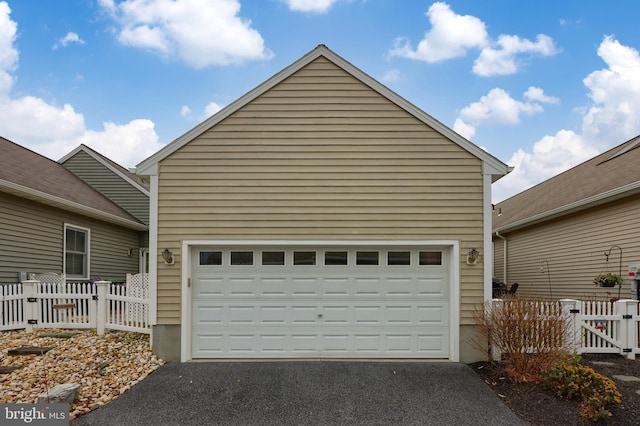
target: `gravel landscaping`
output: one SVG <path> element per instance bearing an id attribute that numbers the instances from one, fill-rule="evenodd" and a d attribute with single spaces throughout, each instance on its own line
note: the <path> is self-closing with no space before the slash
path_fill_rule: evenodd
<path id="1" fill-rule="evenodd" d="M 34 403 L 39 395 L 59 384 L 76 383 L 81 385 L 79 399 L 69 407 L 71 419 L 81 416 L 121 395 L 149 374 L 166 362 L 151 353 L 148 335 L 138 333 L 115 331 L 109 331 L 100 337 L 92 330 L 59 330 L 43 329 L 28 334 L 24 330 L 0 332 L 0 371 L 12 370 L 6 367 L 20 367 L 15 370 L 0 375 L 0 403 Z M 21 347 L 52 348 L 42 355 L 9 355 L 9 351 Z"/>

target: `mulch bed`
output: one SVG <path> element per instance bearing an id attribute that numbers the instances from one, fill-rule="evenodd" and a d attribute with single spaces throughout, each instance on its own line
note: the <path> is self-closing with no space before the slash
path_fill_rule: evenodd
<path id="1" fill-rule="evenodd" d="M 595 424 L 618 425 L 640 425 L 640 381 L 630 382 L 614 379 L 614 375 L 640 377 L 640 359 L 630 360 L 622 356 L 611 354 L 584 354 L 582 358 L 582 363 L 592 368 L 597 372 L 613 379 L 622 397 L 622 403 L 609 409 L 613 415 L 607 419 L 595 423 L 581 417 L 578 412 L 579 402 L 558 399 L 554 393 L 541 384 L 527 383 L 512 383 L 506 377 L 500 364 L 494 363 L 482 362 L 471 364 L 472 369 L 498 394 L 504 403 L 522 419 L 531 425 L 547 426 L 552 425 L 591 425 Z M 612 363 L 614 365 L 603 365 L 598 362 Z"/>

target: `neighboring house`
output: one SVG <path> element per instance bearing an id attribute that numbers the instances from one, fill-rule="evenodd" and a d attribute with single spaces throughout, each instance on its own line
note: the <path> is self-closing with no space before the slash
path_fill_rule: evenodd
<path id="1" fill-rule="evenodd" d="M 116 281 L 124 281 L 127 273 L 137 273 L 139 269 L 138 249 L 146 246 L 148 226 L 59 163 L 46 158 L 6 139 L 0 137 L 0 245 L 2 252 L 0 263 L 0 283 L 14 283 L 33 274 L 53 273 L 64 275 L 67 280 L 88 280 L 95 277 Z"/>
<path id="2" fill-rule="evenodd" d="M 150 285 L 157 309 L 153 330 L 153 350 L 164 358 L 183 361 L 200 358 L 435 358 L 466 361 L 481 357 L 466 339 L 474 333 L 474 310 L 491 297 L 491 183 L 508 172 L 508 167 L 321 45 L 138 165 L 137 173 L 151 180 Z M 467 253 L 476 248 L 480 256 L 473 266 L 466 263 Z"/>
<path id="3" fill-rule="evenodd" d="M 638 229 L 640 225 L 640 135 L 577 166 L 496 205 L 493 213 L 494 275 L 505 283 L 519 282 L 518 294 L 556 299 L 565 298 L 583 299 L 588 298 L 610 299 L 618 297 L 627 298 L 631 296 L 629 279 L 621 288 L 599 288 L 592 282 L 596 275 L 607 272 L 627 274 L 629 263 L 640 261 L 640 241 Z"/>
<path id="4" fill-rule="evenodd" d="M 145 225 L 149 225 L 149 182 L 145 181 L 139 176 L 83 144 L 82 144 L 58 161 L 62 165 L 136 218 Z M 135 254 L 140 259 L 140 271 L 148 272 L 148 230 L 140 231 L 140 242 Z"/>

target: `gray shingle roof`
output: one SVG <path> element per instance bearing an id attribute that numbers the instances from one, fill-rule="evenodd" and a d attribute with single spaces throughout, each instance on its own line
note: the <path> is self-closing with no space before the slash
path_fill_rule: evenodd
<path id="1" fill-rule="evenodd" d="M 96 212 L 92 216 L 107 218 L 111 217 L 122 224 L 129 222 L 134 228 L 145 227 L 137 219 L 58 163 L 6 139 L 0 136 L 0 191 L 3 187 L 11 192 L 30 194 L 27 198 L 36 199 L 41 202 L 59 207 L 73 203 Z"/>
<path id="2" fill-rule="evenodd" d="M 640 188 L 640 135 L 562 173 L 512 197 L 496 205 L 493 216 L 493 231 L 507 228 L 511 228 L 533 222 L 542 217 L 571 211 L 572 208 L 585 207 L 592 203 L 598 203 Z"/>

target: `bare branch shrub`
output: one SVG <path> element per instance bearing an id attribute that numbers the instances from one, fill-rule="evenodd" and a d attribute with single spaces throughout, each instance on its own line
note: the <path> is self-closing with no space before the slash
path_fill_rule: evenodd
<path id="1" fill-rule="evenodd" d="M 540 382 L 542 371 L 550 368 L 567 356 L 566 346 L 569 341 L 571 330 L 570 316 L 563 312 L 561 303 L 541 300 L 516 297 L 510 297 L 494 302 L 488 302 L 475 312 L 476 327 L 481 340 L 475 340 L 476 345 L 481 349 L 483 345 L 489 344 L 488 351 L 498 353 L 505 364 L 506 372 L 514 382 Z"/>

